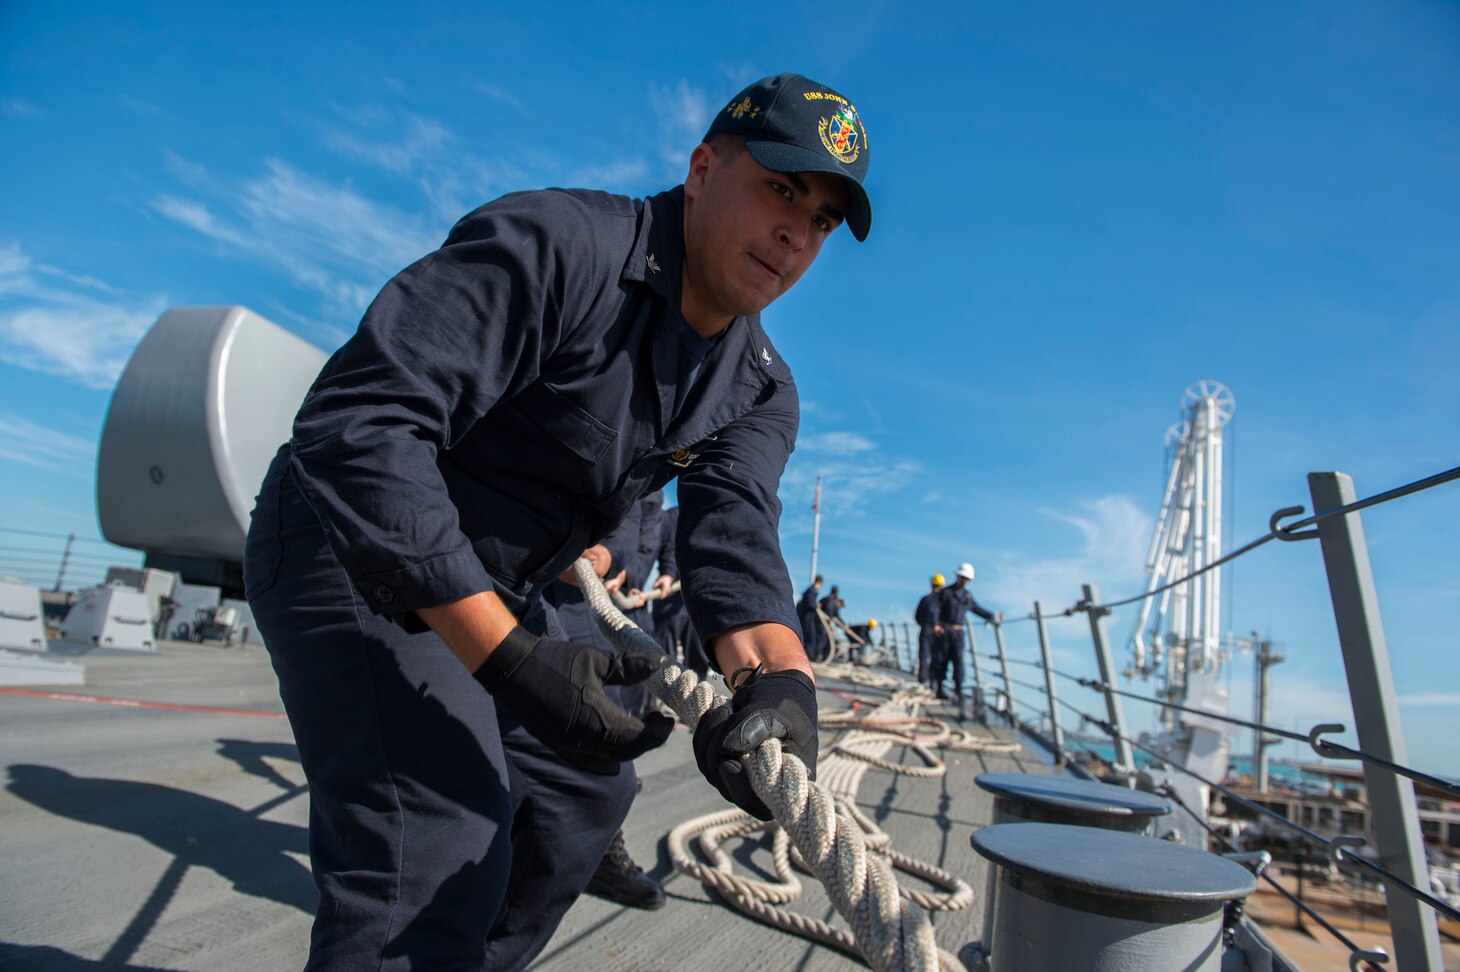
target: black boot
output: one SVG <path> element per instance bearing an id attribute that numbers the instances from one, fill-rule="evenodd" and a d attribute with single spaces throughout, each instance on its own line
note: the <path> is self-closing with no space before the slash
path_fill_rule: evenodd
<path id="1" fill-rule="evenodd" d="M 587 887 L 585 892 L 625 906 L 653 911 L 664 906 L 667 898 L 660 884 L 649 877 L 634 863 L 627 851 L 622 830 L 616 834 Z"/>

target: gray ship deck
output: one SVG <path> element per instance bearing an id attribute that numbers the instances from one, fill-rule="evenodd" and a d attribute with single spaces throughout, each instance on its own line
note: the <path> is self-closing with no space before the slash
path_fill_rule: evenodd
<path id="1" fill-rule="evenodd" d="M 0 800 L 0 970 L 155 969 L 244 970 L 300 968 L 305 955 L 314 896 L 306 850 L 307 793 L 264 651 L 164 643 L 156 656 L 105 651 L 86 654 L 87 687 L 56 692 L 160 703 L 174 708 L 133 707 L 0 693 L 0 756 L 8 776 Z M 671 900 L 660 912 L 633 912 L 587 896 L 578 900 L 534 968 L 542 972 L 760 969 L 813 970 L 856 967 L 850 958 L 747 919 L 713 900 L 698 882 L 672 870 L 665 837 L 676 824 L 726 807 L 696 771 L 687 733 L 682 731 L 637 764 L 645 785 L 625 828 L 635 860 L 664 882 Z M 963 876 L 983 899 L 984 863 L 969 847 L 969 834 L 990 819 L 991 799 L 972 782 L 983 771 L 1054 772 L 1040 752 L 1029 745 L 1013 757 L 948 751 L 949 773 L 942 779 L 916 779 L 870 768 L 861 785 L 858 804 L 892 836 L 895 848 Z M 939 943 L 952 952 L 981 933 L 982 911 L 975 907 L 934 916 Z M 791 909 L 841 925 L 816 881 L 805 879 L 806 893 Z M 823 679 L 822 704 L 827 711 L 848 705 L 838 689 L 870 699 L 887 693 Z M 741 846 L 736 855 L 739 868 L 768 868 L 770 853 Z"/>

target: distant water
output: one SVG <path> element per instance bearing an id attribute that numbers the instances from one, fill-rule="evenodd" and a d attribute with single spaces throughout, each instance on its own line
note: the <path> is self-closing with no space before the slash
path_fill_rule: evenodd
<path id="1" fill-rule="evenodd" d="M 1325 785 L 1329 782 L 1319 775 L 1302 769 L 1296 765 L 1278 760 L 1269 760 L 1269 778 L 1276 783 L 1296 784 L 1301 783 Z M 1253 760 L 1250 756 L 1234 755 L 1229 758 L 1229 776 L 1239 779 L 1243 777 L 1254 778 Z M 1115 750 L 1113 744 L 1106 742 L 1090 742 L 1071 747 L 1077 752 L 1087 750 L 1092 751 L 1108 762 L 1115 761 Z M 1154 758 L 1136 749 L 1134 755 L 1138 767 L 1145 767 L 1155 762 Z"/>

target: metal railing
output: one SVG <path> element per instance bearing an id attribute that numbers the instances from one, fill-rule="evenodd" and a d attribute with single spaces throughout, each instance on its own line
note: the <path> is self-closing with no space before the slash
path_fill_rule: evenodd
<path id="1" fill-rule="evenodd" d="M 140 566 L 141 554 L 119 550 L 99 538 L 10 527 L 0 527 L 0 577 L 13 577 L 46 590 L 59 591 L 67 587 L 86 587 L 101 583 L 111 566 Z"/>
<path id="2" fill-rule="evenodd" d="M 1037 601 L 1031 614 L 993 623 L 998 653 L 979 656 L 970 634 L 965 648 L 975 677 L 971 692 L 999 697 L 1010 724 L 1042 741 L 1061 760 L 1071 759 L 1059 710 L 1070 709 L 1083 724 L 1099 727 L 1114 744 L 1116 768 L 1134 779 L 1136 749 L 1187 775 L 1324 850 L 1333 862 L 1363 871 L 1384 883 L 1399 968 L 1440 970 L 1437 913 L 1460 922 L 1460 911 L 1418 886 L 1429 883 L 1412 780 L 1460 799 L 1460 784 L 1406 765 L 1389 663 L 1358 511 L 1460 479 L 1460 466 L 1363 499 L 1356 499 L 1350 479 L 1342 473 L 1313 473 L 1308 478 L 1315 514 L 1285 525 L 1281 522 L 1304 512 L 1303 506 L 1286 507 L 1272 514 L 1267 533 L 1182 578 L 1133 597 L 1102 601 L 1094 585 L 1084 586 L 1081 599 L 1057 614 L 1047 613 Z M 1151 598 L 1247 554 L 1273 540 L 1296 542 L 1309 539 L 1320 540 L 1360 745 L 1344 746 L 1322 737 L 1346 730 L 1338 723 L 1320 723 L 1304 734 L 1118 689 L 1102 620 L 1114 609 Z M 1129 736 L 1120 700 L 1139 701 L 1307 744 L 1323 758 L 1363 762 L 1379 864 L 1354 852 L 1368 840 L 1348 833 L 1329 839 L 1169 759 Z M 1101 678 L 1078 677 L 1052 668 L 1045 621 L 1086 614 Z M 1002 628 L 1027 621 L 1037 624 L 1040 659 L 1008 658 Z M 1099 694 L 1105 705 L 1105 718 L 1097 717 L 1058 697 L 1054 680 L 1058 676 Z M 1375 968 L 1389 959 L 1381 950 L 1363 950 L 1300 900 L 1295 902 L 1351 951 L 1351 964 L 1366 963 Z M 979 657 L 999 661 L 1001 686 L 984 685 L 976 664 Z M 1009 665 L 1030 666 L 1044 672 L 1044 686 L 1009 676 Z M 1016 696 L 1015 687 L 1046 697 L 1044 710 Z M 916 669 L 917 649 L 904 634 L 911 656 L 906 670 Z M 1038 717 L 1032 725 L 1020 720 L 1019 709 Z M 1268 882 L 1287 898 L 1293 896 L 1269 877 Z"/>

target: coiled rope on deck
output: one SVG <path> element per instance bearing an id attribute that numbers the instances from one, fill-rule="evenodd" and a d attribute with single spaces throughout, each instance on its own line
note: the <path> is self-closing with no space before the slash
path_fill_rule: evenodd
<path id="1" fill-rule="evenodd" d="M 871 713 L 863 716 L 854 710 L 821 714 L 820 727 L 848 732 L 822 752 L 818 783 L 830 791 L 839 811 L 861 826 L 868 852 L 884 856 L 895 869 L 922 879 L 947 893 L 925 892 L 903 886 L 901 893 L 926 910 L 957 911 L 974 903 L 973 891 L 966 883 L 946 871 L 892 849 L 890 836 L 856 806 L 856 795 L 868 768 L 875 766 L 900 775 L 934 777 L 945 774 L 946 767 L 932 749 L 1007 753 L 1019 750 L 1018 744 L 974 736 L 935 718 L 917 715 L 918 708 L 930 699 L 928 691 L 902 680 L 858 667 L 817 664 L 818 677 L 863 676 L 856 680 L 864 685 L 894 689 L 893 698 L 878 702 Z M 817 919 L 774 907 L 800 898 L 802 887 L 790 866 L 810 870 L 775 823 L 763 823 L 735 810 L 707 815 L 678 825 L 669 835 L 669 851 L 676 868 L 716 890 L 722 900 L 748 916 L 779 929 L 854 955 L 859 955 L 854 937 Z M 730 856 L 720 849 L 721 842 L 770 830 L 776 882 L 734 875 Z M 925 766 L 909 766 L 882 758 L 893 745 L 911 748 L 918 743 Z M 688 849 L 689 839 L 697 835 L 701 852 L 710 865 L 699 863 Z M 952 956 L 940 949 L 940 963 L 943 969 L 960 968 Z M 867 703 L 851 697 L 854 708 Z"/>
<path id="2" fill-rule="evenodd" d="M 772 738 L 742 758 L 751 783 L 810 870 L 821 881 L 831 902 L 851 927 L 856 949 L 876 972 L 951 972 L 963 968 L 953 956 L 939 952 L 926 911 L 899 887 L 890 859 L 869 852 L 868 842 L 858 821 L 850 813 L 838 813 L 837 800 L 825 783 L 812 783 L 804 764 L 792 754 L 782 752 L 779 739 Z M 620 650 L 654 655 L 665 660 L 645 682 L 648 690 L 669 707 L 693 730 L 713 707 L 727 703 L 694 673 L 671 662 L 653 639 L 639 629 L 615 607 L 587 560 L 580 559 L 573 566 L 581 589 L 601 626 Z M 735 877 L 718 867 L 703 869 L 702 880 L 719 890 L 724 882 L 727 898 L 743 895 L 724 877 Z M 751 906 L 765 909 L 768 923 L 811 921 L 755 901 Z M 738 817 L 760 826 L 737 809 L 725 824 Z"/>

